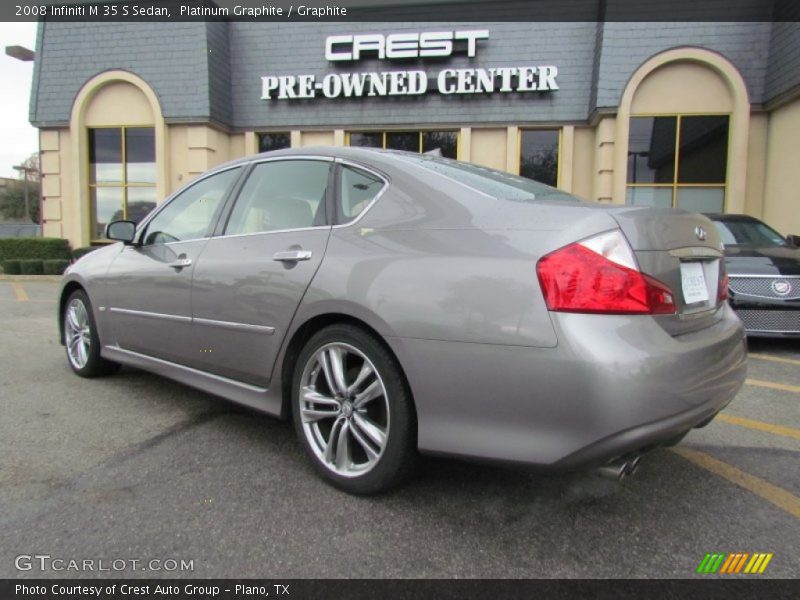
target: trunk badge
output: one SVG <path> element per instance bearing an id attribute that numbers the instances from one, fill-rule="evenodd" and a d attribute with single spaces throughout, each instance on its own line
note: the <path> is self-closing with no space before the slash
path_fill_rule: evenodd
<path id="1" fill-rule="evenodd" d="M 774 293 L 780 296 L 785 296 L 789 294 L 791 290 L 791 286 L 789 282 L 785 280 L 772 280 L 771 287 Z"/>
<path id="2" fill-rule="evenodd" d="M 700 241 L 704 241 L 706 238 L 706 231 L 703 227 L 699 226 L 695 227 L 694 232 L 696 236 Z"/>

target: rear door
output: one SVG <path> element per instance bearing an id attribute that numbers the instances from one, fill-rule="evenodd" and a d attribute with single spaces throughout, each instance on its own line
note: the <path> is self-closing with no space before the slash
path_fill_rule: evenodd
<path id="1" fill-rule="evenodd" d="M 216 236 L 209 240 L 195 268 L 192 295 L 194 334 L 200 368 L 219 375 L 260 386 L 267 386 L 279 348 L 300 302 L 323 258 L 331 229 L 327 213 L 332 187 L 333 161 L 324 157 L 284 157 L 255 163 Z"/>
<path id="2" fill-rule="evenodd" d="M 127 245 L 116 257 L 102 280 L 112 335 L 117 345 L 123 349 L 191 366 L 196 354 L 192 333 L 191 310 L 191 284 L 197 259 L 208 240 L 227 195 L 241 172 L 241 167 L 234 167 L 202 178 L 177 194 L 151 219 L 144 224 L 139 245 Z"/>

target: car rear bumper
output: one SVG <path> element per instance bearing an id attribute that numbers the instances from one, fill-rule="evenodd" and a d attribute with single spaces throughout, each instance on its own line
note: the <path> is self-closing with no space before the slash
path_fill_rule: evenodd
<path id="1" fill-rule="evenodd" d="M 712 327 L 673 338 L 654 319 L 645 316 L 552 314 L 559 341 L 555 348 L 516 347 L 398 338 L 389 339 L 406 371 L 415 399 L 419 421 L 418 446 L 423 452 L 568 469 L 587 467 L 666 443 L 714 416 L 731 401 L 742 386 L 746 375 L 746 350 L 742 326 L 728 305 L 722 306 Z"/>

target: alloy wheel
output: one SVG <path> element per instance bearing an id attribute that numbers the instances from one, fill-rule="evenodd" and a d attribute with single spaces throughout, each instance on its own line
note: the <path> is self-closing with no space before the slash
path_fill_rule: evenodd
<path id="1" fill-rule="evenodd" d="M 91 344 L 91 328 L 87 308 L 80 298 L 74 298 L 69 304 L 65 312 L 64 323 L 68 358 L 75 369 L 83 369 L 89 360 Z"/>
<path id="2" fill-rule="evenodd" d="M 336 342 L 324 345 L 313 354 L 306 364 L 300 381 L 299 406 L 303 432 L 318 460 L 328 469 L 341 476 L 356 477 L 368 472 L 378 463 L 386 448 L 389 431 L 389 400 L 385 385 L 378 370 L 365 354 L 352 345 Z"/>

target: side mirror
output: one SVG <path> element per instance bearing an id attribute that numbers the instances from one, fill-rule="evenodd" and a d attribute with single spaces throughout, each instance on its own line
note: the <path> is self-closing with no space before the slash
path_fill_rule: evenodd
<path id="1" fill-rule="evenodd" d="M 788 235 L 786 239 L 787 239 L 788 244 L 795 247 L 800 247 L 800 235 Z"/>
<path id="2" fill-rule="evenodd" d="M 133 221 L 123 220 L 110 222 L 106 227 L 105 236 L 111 240 L 121 241 L 126 244 L 131 244 L 135 236 L 136 225 Z"/>

